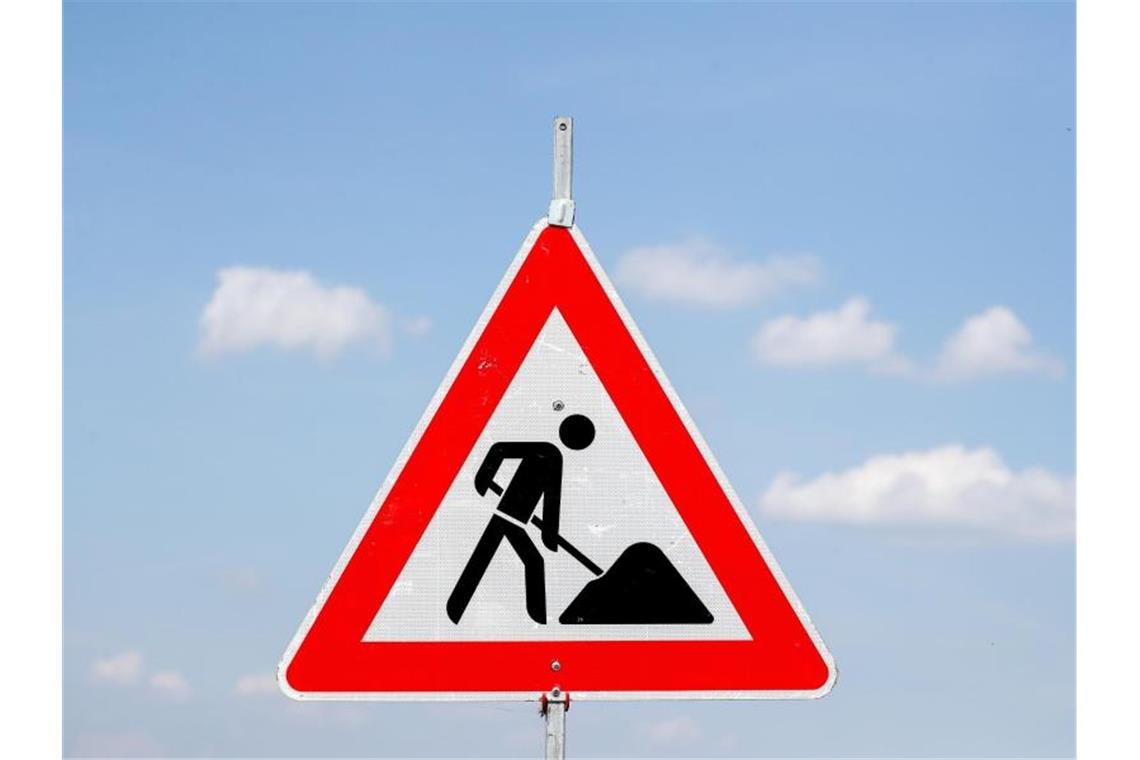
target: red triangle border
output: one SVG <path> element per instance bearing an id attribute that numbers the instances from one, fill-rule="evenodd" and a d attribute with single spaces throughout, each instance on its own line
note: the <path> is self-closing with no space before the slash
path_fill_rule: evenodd
<path id="1" fill-rule="evenodd" d="M 511 268 L 468 343 L 470 347 L 419 427 L 420 434 L 389 478 L 282 661 L 278 679 L 284 692 L 298 699 L 533 699 L 557 685 L 577 699 L 662 697 L 767 698 L 819 697 L 829 691 L 836 677 L 832 658 L 699 436 L 578 230 L 544 225 L 537 225 Z M 733 641 L 368 642 L 361 640 L 550 314 L 558 308 L 753 639 Z"/>

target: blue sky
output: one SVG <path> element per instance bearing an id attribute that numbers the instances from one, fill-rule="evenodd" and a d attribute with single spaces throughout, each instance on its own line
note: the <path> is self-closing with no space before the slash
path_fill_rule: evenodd
<path id="1" fill-rule="evenodd" d="M 530 226 L 549 199 L 550 117 L 574 115 L 578 222 L 834 654 L 841 674 L 833 694 L 815 703 L 580 704 L 570 715 L 569 746 L 576 755 L 1067 755 L 1073 752 L 1073 548 L 1069 515 L 1074 454 L 1074 14 L 1071 4 L 455 7 L 68 4 L 65 9 L 65 749 L 69 754 L 278 755 L 534 755 L 542 736 L 532 705 L 297 705 L 265 688 L 277 660 Z M 267 313 L 218 273 L 242 266 L 262 292 L 284 292 L 309 309 Z M 351 303 L 334 331 L 326 305 Z"/>

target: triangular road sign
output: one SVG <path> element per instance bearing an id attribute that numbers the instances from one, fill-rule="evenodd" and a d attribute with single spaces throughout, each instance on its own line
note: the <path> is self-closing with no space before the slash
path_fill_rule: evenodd
<path id="1" fill-rule="evenodd" d="M 282 659 L 278 677 L 285 693 L 303 699 L 532 699 L 557 687 L 576 698 L 790 698 L 822 696 L 835 680 L 832 658 L 578 229 L 548 225 L 544 218 L 530 233 Z"/>

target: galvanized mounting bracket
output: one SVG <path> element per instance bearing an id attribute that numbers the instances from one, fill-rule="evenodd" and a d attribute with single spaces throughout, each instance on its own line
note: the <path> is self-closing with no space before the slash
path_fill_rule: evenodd
<path id="1" fill-rule="evenodd" d="M 570 227 L 574 224 L 575 207 L 572 195 L 573 118 L 556 116 L 553 123 L 554 135 L 553 191 L 548 213 L 548 224 L 563 227 Z"/>

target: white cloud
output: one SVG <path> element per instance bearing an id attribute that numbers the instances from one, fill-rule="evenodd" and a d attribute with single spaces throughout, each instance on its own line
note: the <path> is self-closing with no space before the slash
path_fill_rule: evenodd
<path id="1" fill-rule="evenodd" d="M 803 318 L 788 315 L 766 322 L 752 340 L 755 356 L 766 363 L 781 366 L 819 366 L 839 364 L 861 364 L 880 371 L 903 372 L 909 367 L 909 362 L 895 351 L 897 328 L 894 324 L 870 318 L 871 304 L 863 297 L 853 297 L 836 310 L 819 312 Z"/>
<path id="2" fill-rule="evenodd" d="M 1062 365 L 1057 359 L 1032 350 L 1032 337 L 1028 329 L 1011 310 L 1003 306 L 995 306 L 966 320 L 961 327 L 944 342 L 941 352 L 932 364 L 921 366 L 900 352 L 895 344 L 899 328 L 893 323 L 872 319 L 872 306 L 864 297 L 852 297 L 836 310 L 818 312 L 805 317 L 787 315 L 765 322 L 753 338 L 752 349 L 757 358 L 770 365 L 789 367 L 818 367 L 843 364 L 858 364 L 872 371 L 894 374 L 920 380 L 947 381 L 971 380 L 1004 373 L 1035 372 L 1055 376 L 1061 373 Z"/>
<path id="3" fill-rule="evenodd" d="M 134 651 L 130 651 L 96 660 L 92 663 L 92 677 L 99 682 L 120 685 L 128 685 L 138 682 L 143 672 L 143 658 L 140 652 Z"/>
<path id="4" fill-rule="evenodd" d="M 837 473 L 827 473 L 807 482 L 795 473 L 779 473 L 761 499 L 761 508 L 769 516 L 786 519 L 869 524 L 924 525 L 987 531 L 1029 540 L 1063 540 L 1073 535 L 1075 490 L 1073 478 L 1035 467 L 1012 471 L 995 451 L 989 448 L 967 449 L 956 444 L 928 450 L 876 456 L 856 467 Z"/>
<path id="5" fill-rule="evenodd" d="M 235 684 L 234 693 L 241 696 L 252 696 L 275 695 L 279 694 L 277 679 L 271 674 L 248 674 L 240 677 Z"/>
<path id="6" fill-rule="evenodd" d="M 117 655 L 95 660 L 92 665 L 92 676 L 96 682 L 125 686 L 139 684 L 144 676 L 144 660 L 142 654 L 136 651 L 129 651 Z M 152 674 L 147 682 L 152 690 L 167 698 L 178 701 L 189 697 L 192 693 L 192 689 L 182 674 L 176 671 L 160 671 Z"/>
<path id="7" fill-rule="evenodd" d="M 311 350 L 323 357 L 332 357 L 351 343 L 371 344 L 384 353 L 390 350 L 392 339 L 391 317 L 386 307 L 371 300 L 363 290 L 350 287 L 327 287 L 318 282 L 310 273 L 302 271 L 280 271 L 264 268 L 236 266 L 219 270 L 217 287 L 201 315 L 199 350 L 204 354 L 219 354 L 243 352 L 262 346 L 271 346 L 288 350 Z"/>
<path id="8" fill-rule="evenodd" d="M 639 731 L 642 737 L 652 744 L 657 745 L 669 745 L 695 741 L 702 736 L 701 727 L 695 719 L 687 715 L 678 715 L 640 724 Z"/>
<path id="9" fill-rule="evenodd" d="M 821 266 L 815 257 L 803 254 L 770 257 L 765 262 L 737 261 L 708 241 L 697 238 L 679 244 L 638 247 L 622 255 L 617 262 L 615 281 L 650 299 L 680 303 L 698 307 L 727 308 L 743 306 L 790 287 L 813 283 L 819 279 Z"/>
<path id="10" fill-rule="evenodd" d="M 175 671 L 161 671 L 153 674 L 150 679 L 150 685 L 152 689 L 161 695 L 171 700 L 180 701 L 189 697 L 192 693 L 192 689 L 182 674 Z"/>
<path id="11" fill-rule="evenodd" d="M 1036 372 L 1055 375 L 1061 373 L 1061 364 L 1057 359 L 1032 351 L 1033 338 L 1029 330 L 1008 307 L 995 306 L 966 320 L 959 330 L 947 339 L 935 364 L 932 377 L 943 380 L 966 380 L 994 374 Z"/>

